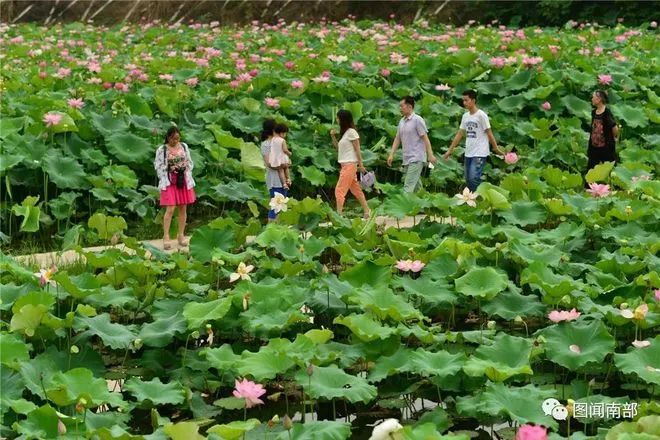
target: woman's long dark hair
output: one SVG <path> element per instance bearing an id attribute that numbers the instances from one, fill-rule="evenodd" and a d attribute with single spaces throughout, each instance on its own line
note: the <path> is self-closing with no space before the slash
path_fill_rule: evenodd
<path id="1" fill-rule="evenodd" d="M 340 137 L 343 136 L 346 131 L 350 128 L 356 129 L 355 127 L 352 114 L 349 110 L 342 109 L 338 111 L 337 116 L 340 127 Z"/>
<path id="2" fill-rule="evenodd" d="M 261 140 L 262 141 L 266 140 L 273 135 L 274 128 L 276 123 L 275 120 L 271 119 L 265 119 L 262 125 Z"/>
<path id="3" fill-rule="evenodd" d="M 609 98 L 607 93 L 605 90 L 599 89 L 600 90 L 596 90 L 595 93 L 601 100 L 604 104 L 607 104 L 609 100 Z"/>

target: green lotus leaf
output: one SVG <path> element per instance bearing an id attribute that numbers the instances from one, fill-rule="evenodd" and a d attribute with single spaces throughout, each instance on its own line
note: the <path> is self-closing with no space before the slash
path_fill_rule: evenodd
<path id="1" fill-rule="evenodd" d="M 643 128 L 648 126 L 648 119 L 642 108 L 638 106 L 633 106 L 626 104 L 618 103 L 612 105 L 611 108 L 612 114 L 619 120 L 623 120 L 630 128 Z"/>
<path id="2" fill-rule="evenodd" d="M 523 243 L 517 239 L 510 242 L 509 251 L 518 257 L 520 262 L 524 265 L 536 261 L 555 267 L 559 264 L 562 254 L 561 250 L 555 246 L 551 245 L 546 245 L 540 242 L 532 243 Z"/>
<path id="3" fill-rule="evenodd" d="M 206 437 L 199 434 L 200 423 L 193 421 L 182 421 L 174 424 L 170 423 L 164 426 L 163 431 L 173 440 L 206 440 Z"/>
<path id="4" fill-rule="evenodd" d="M 497 382 L 502 382 L 514 376 L 521 375 L 532 375 L 533 373 L 530 363 L 530 358 L 532 346 L 532 342 L 526 339 L 512 336 L 504 333 L 498 333 L 493 344 L 489 346 L 482 344 L 468 360 L 463 368 L 466 374 L 473 377 L 486 376 L 492 381 Z"/>
<path id="5" fill-rule="evenodd" d="M 556 300 L 578 288 L 579 285 L 573 278 L 554 273 L 547 265 L 539 261 L 535 261 L 522 271 L 520 279 L 520 284 L 527 284 L 540 290 Z"/>
<path id="6" fill-rule="evenodd" d="M 539 203 L 530 201 L 516 201 L 511 204 L 511 210 L 500 214 L 510 223 L 522 226 L 533 225 L 546 221 L 546 211 Z"/>
<path id="7" fill-rule="evenodd" d="M 31 350 L 31 345 L 25 343 L 12 334 L 4 333 L 0 333 L 0 364 L 13 368 L 17 367 L 19 362 L 26 361 L 30 359 L 29 351 Z"/>
<path id="8" fill-rule="evenodd" d="M 445 304 L 455 304 L 459 297 L 454 293 L 447 282 L 443 281 L 434 281 L 423 276 L 417 279 L 405 276 L 404 277 L 396 278 L 394 282 L 395 286 L 402 288 L 406 294 L 411 294 L 419 296 L 424 303 L 434 306 Z M 426 275 L 427 265 L 424 269 Z"/>
<path id="9" fill-rule="evenodd" d="M 353 83 L 352 86 L 355 91 L 361 98 L 366 99 L 376 99 L 383 98 L 384 94 L 382 88 L 363 84 L 361 83 Z"/>
<path id="10" fill-rule="evenodd" d="M 154 151 L 154 147 L 148 140 L 127 132 L 115 133 L 106 137 L 106 145 L 109 153 L 120 161 L 126 163 L 141 163 L 153 158 Z"/>
<path id="11" fill-rule="evenodd" d="M 464 68 L 470 66 L 478 58 L 478 54 L 467 49 L 461 49 L 449 56 L 447 61 L 451 63 L 456 64 Z"/>
<path id="12" fill-rule="evenodd" d="M 238 182 L 234 181 L 226 184 L 219 184 L 212 188 L 221 199 L 226 199 L 232 201 L 245 202 L 249 200 L 256 200 L 265 199 L 268 197 L 261 191 L 256 189 L 248 182 Z"/>
<path id="13" fill-rule="evenodd" d="M 586 181 L 590 183 L 597 182 L 604 182 L 609 180 L 610 174 L 614 166 L 614 162 L 607 162 L 597 165 L 588 171 L 585 177 Z"/>
<path id="14" fill-rule="evenodd" d="M 259 148 L 253 143 L 245 142 L 240 146 L 241 154 L 241 163 L 243 171 L 247 177 L 251 178 L 251 179 L 263 182 L 265 179 L 264 175 L 265 167 L 264 161 Z"/>
<path id="15" fill-rule="evenodd" d="M 568 109 L 570 113 L 584 120 L 588 120 L 591 115 L 591 111 L 592 107 L 588 102 L 581 99 L 573 95 L 567 95 L 560 99 L 563 105 Z"/>
<path id="16" fill-rule="evenodd" d="M 42 304 L 32 305 L 34 304 L 27 304 L 22 306 L 20 310 L 12 316 L 10 324 L 10 330 L 13 332 L 20 332 L 29 337 L 34 336 L 36 328 L 37 329 L 48 311 L 48 307 Z"/>
<path id="17" fill-rule="evenodd" d="M 142 407 L 147 403 L 151 403 L 146 406 L 171 404 L 176 405 L 184 402 L 186 393 L 181 384 L 177 382 L 170 382 L 164 385 L 157 376 L 150 381 L 144 381 L 138 378 L 131 378 L 124 383 L 124 389 L 131 393 Z"/>
<path id="18" fill-rule="evenodd" d="M 635 374 L 643 380 L 648 383 L 660 385 L 660 370 L 658 367 L 658 360 L 660 357 L 660 336 L 656 336 L 651 342 L 650 346 L 642 348 L 632 348 L 626 353 L 618 353 L 614 354 L 614 360 L 615 364 L 620 371 L 626 374 Z"/>
<path id="19" fill-rule="evenodd" d="M 23 217 L 20 228 L 21 231 L 30 232 L 35 232 L 39 230 L 39 224 L 41 212 L 39 207 L 35 206 L 39 199 L 39 196 L 36 197 L 32 196 L 27 196 L 20 205 L 15 204 L 12 208 L 12 211 L 15 215 Z"/>
<path id="20" fill-rule="evenodd" d="M 639 418 L 636 422 L 623 422 L 616 425 L 609 429 L 605 438 L 605 440 L 617 440 L 621 439 L 632 440 L 650 440 L 660 436 L 660 415 L 648 415 Z"/>
<path id="21" fill-rule="evenodd" d="M 218 248 L 225 251 L 229 251 L 234 245 L 235 236 L 233 230 L 229 228 L 219 229 L 213 228 L 209 226 L 204 226 L 196 229 L 191 238 L 190 243 L 190 251 L 192 256 L 198 261 L 203 263 L 207 263 L 211 261 L 214 253 L 214 250 Z"/>
<path id="22" fill-rule="evenodd" d="M 95 229 L 102 239 L 110 239 L 114 234 L 122 231 L 127 228 L 126 221 L 121 217 L 106 216 L 104 213 L 96 213 L 88 219 L 88 227 Z"/>
<path id="23" fill-rule="evenodd" d="M 516 95 L 512 95 L 497 101 L 497 105 L 500 109 L 506 113 L 517 113 L 521 111 L 524 107 L 527 102 L 526 98 L 521 94 Z"/>
<path id="24" fill-rule="evenodd" d="M 332 323 L 343 325 L 349 328 L 354 335 L 361 340 L 367 342 L 381 339 L 386 339 L 396 332 L 394 329 L 390 327 L 383 326 L 368 315 L 364 314 L 352 314 L 345 317 L 340 316 L 334 319 Z"/>
<path id="25" fill-rule="evenodd" d="M 225 316 L 231 307 L 231 298 L 221 298 L 207 302 L 190 302 L 185 305 L 183 311 L 183 316 L 187 319 L 189 330 L 196 330 L 198 329 L 208 322 L 220 320 Z"/>
<path id="26" fill-rule="evenodd" d="M 508 284 L 508 280 L 507 276 L 491 267 L 479 267 L 472 268 L 463 276 L 455 280 L 456 291 L 464 295 L 477 297 L 491 299 L 506 288 Z"/>
<path id="27" fill-rule="evenodd" d="M 57 150 L 51 150 L 44 158 L 43 163 L 44 169 L 48 174 L 51 180 L 60 188 L 83 188 L 88 186 L 86 179 L 87 175 L 82 165 L 74 158 L 60 154 Z"/>
<path id="28" fill-rule="evenodd" d="M 339 279 L 343 281 L 347 281 L 355 287 L 359 287 L 367 284 L 375 287 L 377 286 L 386 285 L 391 280 L 391 268 L 388 266 L 381 266 L 369 261 L 364 261 L 341 273 Z"/>
<path id="29" fill-rule="evenodd" d="M 589 322 L 574 322 L 557 324 L 544 329 L 540 332 L 546 339 L 546 354 L 548 359 L 571 370 L 575 370 L 586 365 L 591 362 L 602 362 L 608 354 L 613 351 L 615 344 L 614 339 L 601 321 L 593 321 Z"/>
<path id="30" fill-rule="evenodd" d="M 323 421 L 308 421 L 303 424 L 295 423 L 290 433 L 290 438 L 288 432 L 281 433 L 276 440 L 316 440 L 320 439 L 327 440 L 347 440 L 351 435 L 351 424 L 342 422 L 325 420 Z"/>
<path id="31" fill-rule="evenodd" d="M 61 116 L 61 120 L 50 128 L 54 133 L 77 132 L 78 128 L 75 123 L 71 116 L 67 114 L 59 112 L 51 112 L 57 114 Z"/>
<path id="32" fill-rule="evenodd" d="M 145 345 L 153 347 L 165 347 L 170 343 L 176 334 L 183 334 L 186 330 L 186 321 L 182 314 L 178 313 L 165 318 L 161 318 L 149 323 L 143 325 L 138 337 L 143 340 Z"/>
<path id="33" fill-rule="evenodd" d="M 498 187 L 487 182 L 482 182 L 479 186 L 476 191 L 491 209 L 500 210 L 506 210 L 511 209 L 511 205 L 508 200 L 508 192 L 499 187 Z"/>
<path id="34" fill-rule="evenodd" d="M 511 91 L 522 90 L 528 86 L 532 79 L 532 69 L 526 69 L 518 72 L 513 75 L 507 80 L 504 83 L 507 90 Z M 529 97 L 525 99 L 530 99 Z"/>
<path id="35" fill-rule="evenodd" d="M 118 117 L 114 117 L 111 111 L 107 111 L 102 114 L 91 113 L 91 120 L 93 127 L 97 130 L 104 136 L 109 136 L 113 134 L 127 132 L 129 127 L 125 117 L 122 114 Z"/>
<path id="36" fill-rule="evenodd" d="M 375 362 L 369 373 L 368 378 L 369 382 L 378 382 L 388 377 L 393 375 L 412 371 L 412 365 L 411 361 L 414 351 L 402 346 L 394 354 L 387 356 L 380 356 Z"/>
<path id="37" fill-rule="evenodd" d="M 75 192 L 65 192 L 60 194 L 57 198 L 50 200 L 48 204 L 50 208 L 50 211 L 56 219 L 61 220 L 69 218 L 75 210 L 75 204 L 76 200 L 80 197 L 80 194 Z"/>
<path id="38" fill-rule="evenodd" d="M 137 188 L 138 184 L 138 179 L 136 173 L 128 167 L 124 165 L 110 165 L 103 168 L 102 173 L 103 177 L 111 181 L 113 186 L 120 188 Z"/>
<path id="39" fill-rule="evenodd" d="M 103 379 L 94 377 L 92 371 L 85 368 L 75 368 L 64 373 L 59 371 L 53 375 L 50 385 L 45 391 L 49 399 L 58 405 L 63 406 L 69 405 L 77 403 L 79 399 L 84 398 L 90 406 L 95 407 L 104 403 L 108 403 L 114 406 L 121 406 L 125 403 L 121 398 L 121 394 L 108 392 L 107 382 Z"/>
<path id="40" fill-rule="evenodd" d="M 532 385 L 528 385 L 521 387 L 509 387 L 501 383 L 494 383 L 488 385 L 485 391 L 475 400 L 468 398 L 458 398 L 457 410 L 460 414 L 475 410 L 492 416 L 504 416 L 521 424 L 531 423 L 546 426 L 555 430 L 558 426 L 556 421 L 543 413 L 541 402 L 548 398 L 557 398 L 556 391 L 552 389 L 542 389 Z"/>
<path id="41" fill-rule="evenodd" d="M 206 348 L 200 351 L 200 356 L 206 359 L 211 367 L 215 368 L 220 372 L 227 372 L 231 370 L 235 370 L 237 363 L 240 359 L 239 355 L 234 354 L 233 350 L 230 344 L 224 344 L 218 348 Z"/>
<path id="42" fill-rule="evenodd" d="M 261 106 L 261 103 L 255 99 L 248 97 L 244 97 L 246 98 L 242 98 L 239 102 L 249 113 L 254 113 L 258 112 Z"/>
<path id="43" fill-rule="evenodd" d="M 212 434 L 216 434 L 220 436 L 220 438 L 227 440 L 238 440 L 244 437 L 246 433 L 254 429 L 261 423 L 258 419 L 253 418 L 245 421 L 235 421 L 225 424 L 215 425 L 208 429 L 207 432 Z"/>
<path id="44" fill-rule="evenodd" d="M 363 105 L 361 102 L 357 101 L 355 102 L 345 102 L 342 107 L 342 108 L 351 112 L 353 116 L 355 122 L 357 122 L 363 115 Z"/>
<path id="45" fill-rule="evenodd" d="M 536 296 L 532 295 L 523 295 L 515 290 L 509 289 L 497 295 L 497 296 L 482 306 L 483 310 L 490 315 L 496 315 L 508 320 L 512 320 L 519 316 L 523 317 L 534 316 L 539 316 L 543 314 L 545 310 L 545 306 L 539 302 Z"/>
<path id="46" fill-rule="evenodd" d="M 34 439 L 55 439 L 59 437 L 58 426 L 59 418 L 55 409 L 48 404 L 43 406 L 30 412 L 25 420 L 22 420 L 14 425 L 17 433 L 22 434 L 27 438 Z"/>
<path id="47" fill-rule="evenodd" d="M 150 118 L 154 115 L 149 105 L 139 94 L 129 93 L 124 96 L 124 100 L 129 107 L 130 111 L 133 115 L 141 115 Z"/>
<path id="48" fill-rule="evenodd" d="M 365 379 L 358 376 L 349 375 L 341 369 L 334 365 L 326 367 L 314 366 L 311 378 L 307 373 L 306 369 L 302 369 L 295 375 L 295 379 L 298 384 L 303 387 L 306 394 L 315 399 L 323 398 L 327 399 L 344 398 L 352 403 L 361 402 L 367 403 L 375 398 L 377 393 L 376 387 L 368 383 Z"/>
<path id="49" fill-rule="evenodd" d="M 174 108 L 176 107 L 179 100 L 176 90 L 169 87 L 161 86 L 157 86 L 153 88 L 155 92 L 154 99 L 160 111 L 170 117 L 175 119 L 176 115 Z"/>
<path id="50" fill-rule="evenodd" d="M 313 166 L 307 167 L 300 167 L 300 172 L 302 177 L 306 180 L 313 186 L 323 186 L 326 182 L 326 176 L 324 172 Z"/>
<path id="51" fill-rule="evenodd" d="M 349 302 L 360 306 L 361 310 L 369 311 L 374 316 L 382 320 L 390 318 L 397 322 L 415 319 L 422 320 L 423 316 L 420 312 L 402 298 L 402 297 L 395 294 L 389 289 L 382 287 L 372 288 L 367 285 L 355 290 L 353 295 L 348 298 Z"/>
<path id="52" fill-rule="evenodd" d="M 442 435 L 441 433 L 442 429 L 438 427 L 437 423 L 420 423 L 414 426 L 405 426 L 401 432 L 405 440 L 470 440 L 469 434 L 450 434 Z"/>
<path id="53" fill-rule="evenodd" d="M 110 314 L 104 313 L 93 317 L 76 317 L 74 327 L 78 330 L 86 328 L 89 329 L 79 334 L 76 340 L 82 339 L 94 336 L 98 336 L 103 342 L 107 346 L 113 349 L 127 349 L 136 337 L 132 330 L 132 326 L 127 326 L 110 322 Z"/>

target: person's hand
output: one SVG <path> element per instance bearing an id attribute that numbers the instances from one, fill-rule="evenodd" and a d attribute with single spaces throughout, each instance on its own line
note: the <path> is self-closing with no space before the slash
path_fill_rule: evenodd
<path id="1" fill-rule="evenodd" d="M 334 138 L 336 137 L 336 131 L 333 129 L 331 129 L 330 132 L 329 131 L 331 137 Z"/>
<path id="2" fill-rule="evenodd" d="M 437 158 L 432 154 L 428 157 L 430 163 L 435 164 L 437 163 Z"/>
<path id="3" fill-rule="evenodd" d="M 359 170 L 361 173 L 365 173 L 367 172 L 366 169 L 363 164 L 360 164 L 359 166 Z"/>
<path id="4" fill-rule="evenodd" d="M 391 154 L 389 154 L 387 160 L 387 164 L 390 168 L 392 165 L 393 159 L 393 155 Z"/>
<path id="5" fill-rule="evenodd" d="M 451 156 L 451 154 L 448 150 L 444 155 L 443 153 L 443 159 L 446 161 L 448 161 Z"/>

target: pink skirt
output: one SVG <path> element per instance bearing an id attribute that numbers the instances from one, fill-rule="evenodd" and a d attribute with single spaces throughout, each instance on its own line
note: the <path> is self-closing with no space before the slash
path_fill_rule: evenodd
<path id="1" fill-rule="evenodd" d="M 194 203 L 196 199 L 194 189 L 187 189 L 187 182 L 184 182 L 184 188 L 177 188 L 176 183 L 176 173 L 170 173 L 170 182 L 174 182 L 169 185 L 165 190 L 161 190 L 160 195 L 160 206 L 173 206 L 186 205 Z"/>

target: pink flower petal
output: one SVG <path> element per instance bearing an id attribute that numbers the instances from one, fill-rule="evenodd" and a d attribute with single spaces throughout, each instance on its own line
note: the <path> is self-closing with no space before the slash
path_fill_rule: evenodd
<path id="1" fill-rule="evenodd" d="M 577 345 L 574 344 L 569 346 L 569 350 L 573 352 L 573 353 L 580 354 L 581 352 L 581 348 Z"/>

